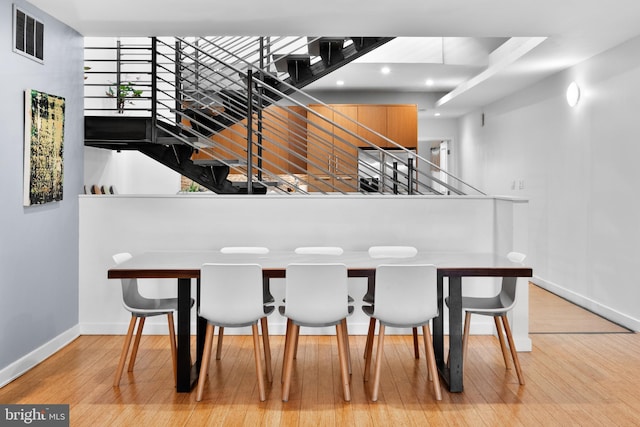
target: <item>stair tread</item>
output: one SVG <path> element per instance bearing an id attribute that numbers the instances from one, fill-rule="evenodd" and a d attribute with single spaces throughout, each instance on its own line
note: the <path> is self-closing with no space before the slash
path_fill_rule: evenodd
<path id="1" fill-rule="evenodd" d="M 214 159 L 196 159 L 192 162 L 196 165 L 209 166 L 241 166 L 246 165 L 246 161 L 235 159 L 222 160 Z"/>

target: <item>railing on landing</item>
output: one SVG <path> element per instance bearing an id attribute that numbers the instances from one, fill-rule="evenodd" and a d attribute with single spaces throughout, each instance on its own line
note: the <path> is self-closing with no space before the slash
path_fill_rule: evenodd
<path id="1" fill-rule="evenodd" d="M 309 193 L 313 192 L 429 194 L 483 194 L 479 190 L 443 170 L 413 150 L 408 149 L 356 121 L 342 109 L 330 106 L 300 90 L 298 76 L 290 76 L 291 67 L 282 67 L 289 57 L 307 55 L 309 47 L 320 42 L 321 38 L 285 37 L 212 37 L 208 38 L 154 38 L 148 47 L 149 57 L 145 60 L 149 67 L 145 72 L 139 44 L 130 52 L 129 45 L 118 44 L 117 76 L 112 81 L 120 88 L 125 81 L 130 86 L 142 88 L 138 94 L 124 97 L 124 102 L 134 102 L 136 109 L 124 108 L 132 114 L 150 113 L 159 126 L 172 133 L 175 138 L 199 150 L 196 162 L 206 166 L 228 165 L 237 179 L 247 180 L 249 190 L 257 182 L 281 192 Z M 317 56 L 309 59 L 311 67 L 324 59 Z M 384 149 L 361 135 L 384 142 Z M 87 97 L 87 101 L 101 98 L 95 95 Z M 197 136 L 197 142 L 185 135 Z"/>

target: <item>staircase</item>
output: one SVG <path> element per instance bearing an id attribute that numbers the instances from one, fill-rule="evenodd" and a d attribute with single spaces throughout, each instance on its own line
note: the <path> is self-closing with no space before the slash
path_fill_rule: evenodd
<path id="1" fill-rule="evenodd" d="M 362 125 L 342 117 L 340 112 L 330 111 L 331 119 L 309 108 L 310 104 L 324 104 L 300 89 L 387 42 L 392 38 L 362 37 L 333 38 L 325 37 L 207 37 L 203 38 L 152 38 L 145 42 L 85 47 L 85 145 L 112 150 L 137 150 L 214 192 L 224 194 L 262 194 L 270 188 L 280 192 L 390 192 L 410 194 L 466 194 L 461 188 L 480 191 L 452 176 L 457 185 L 452 185 L 429 172 L 419 171 L 416 164 L 402 164 L 387 177 L 380 177 L 383 184 L 374 189 L 359 185 L 358 178 L 381 175 L 357 157 L 357 146 L 379 151 L 385 150 L 359 136 Z M 336 163 L 326 170 L 324 155 L 329 152 Z M 415 155 L 413 160 L 430 166 L 421 169 L 438 167 Z M 112 90 L 130 86 L 138 88 L 138 93 Z M 340 170 L 337 165 L 352 165 L 348 170 Z M 391 140 L 387 145 L 403 149 Z M 105 85 L 105 76 L 112 76 L 111 80 Z M 327 188 L 327 180 L 337 184 Z M 114 107 L 125 105 L 124 112 Z M 313 144 L 313 150 L 307 150 L 307 144 Z M 116 94 L 116 99 L 110 99 L 109 93 Z M 404 189 L 398 190 L 400 180 Z M 342 148 L 336 152 L 337 142 Z"/>

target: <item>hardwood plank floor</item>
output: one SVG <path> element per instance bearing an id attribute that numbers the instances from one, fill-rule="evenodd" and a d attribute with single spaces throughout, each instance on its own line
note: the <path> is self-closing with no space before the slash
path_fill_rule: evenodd
<path id="1" fill-rule="evenodd" d="M 590 312 L 532 283 L 529 283 L 529 313 L 530 319 L 529 328 L 531 334 L 544 333 L 627 333 L 629 330 L 600 316 Z"/>
<path id="2" fill-rule="evenodd" d="M 170 357 L 166 336 L 143 336 L 134 373 L 124 372 L 120 388 L 111 387 L 123 336 L 82 336 L 38 366 L 0 390 L 0 403 L 70 404 L 70 417 L 72 426 L 319 426 L 384 426 L 388 425 L 489 426 L 640 425 L 640 335 L 633 333 L 544 333 L 532 335 L 533 352 L 519 354 L 527 384 L 519 387 L 515 372 L 505 370 L 497 338 L 489 336 L 474 336 L 470 339 L 468 360 L 465 366 L 465 392 L 454 395 L 443 390 L 443 401 L 435 401 L 423 353 L 418 361 L 413 359 L 412 336 L 388 336 L 385 340 L 385 355 L 378 403 L 369 402 L 370 384 L 362 379 L 365 336 L 350 336 L 352 371 L 352 402 L 343 402 L 335 336 L 301 336 L 294 368 L 289 403 L 280 402 L 284 336 L 271 336 L 274 377 L 273 384 L 267 383 L 267 401 L 259 402 L 251 336 L 226 336 L 221 361 L 212 360 L 203 400 L 196 403 L 194 394 L 175 394 Z"/>

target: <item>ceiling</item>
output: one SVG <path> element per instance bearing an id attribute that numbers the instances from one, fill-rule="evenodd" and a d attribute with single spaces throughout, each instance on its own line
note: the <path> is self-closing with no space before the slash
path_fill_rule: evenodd
<path id="1" fill-rule="evenodd" d="M 441 112 L 444 117 L 457 116 L 497 100 L 551 74 L 571 66 L 640 34 L 640 3 L 636 0 L 538 0 L 534 2 L 521 0 L 384 0 L 328 0 L 304 3 L 299 0 L 246 0 L 242 2 L 212 2 L 208 0 L 109 0 L 29 0 L 36 6 L 87 36 L 156 36 L 255 35 L 388 36 L 401 37 L 313 84 L 310 88 L 325 90 L 381 90 L 433 92 L 436 100 L 429 112 Z M 382 66 L 390 67 L 388 75 L 380 73 Z M 344 86 L 336 86 L 336 80 L 343 80 Z"/>

